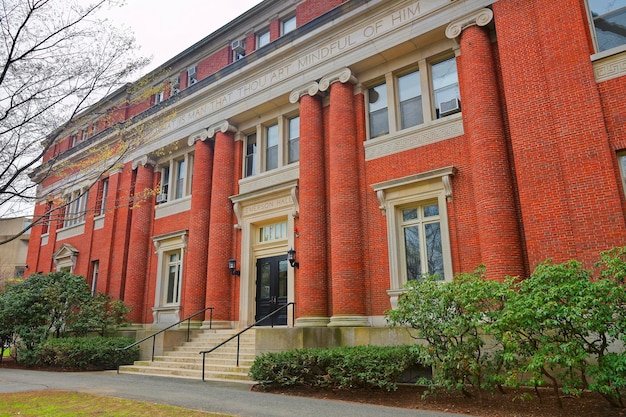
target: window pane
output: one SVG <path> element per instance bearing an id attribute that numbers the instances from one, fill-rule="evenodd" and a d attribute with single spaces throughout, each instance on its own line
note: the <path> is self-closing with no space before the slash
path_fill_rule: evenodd
<path id="1" fill-rule="evenodd" d="M 370 137 L 373 138 L 389 132 L 388 122 L 387 99 L 387 95 L 386 84 L 382 84 L 372 88 L 368 91 L 369 102 L 370 128 Z"/>
<path id="2" fill-rule="evenodd" d="M 169 166 L 163 168 L 161 179 L 161 193 L 167 196 L 168 195 L 169 183 L 169 175 L 170 171 Z"/>
<path id="3" fill-rule="evenodd" d="M 432 205 L 424 206 L 424 217 L 428 217 L 437 216 L 439 215 L 439 208 L 438 204 L 434 204 Z"/>
<path id="4" fill-rule="evenodd" d="M 441 103 L 456 99 L 460 100 L 460 94 L 458 84 L 458 80 L 456 62 L 456 58 L 452 58 L 432 65 L 432 78 L 434 99 L 436 110 L 436 114 L 437 118 L 442 117 L 440 114 L 440 107 Z"/>
<path id="5" fill-rule="evenodd" d="M 266 160 L 266 170 L 270 170 L 274 169 L 278 167 L 278 125 L 274 125 L 267 128 L 267 137 Z"/>
<path id="6" fill-rule="evenodd" d="M 421 276 L 421 264 L 420 255 L 419 232 L 419 226 L 404 227 L 404 232 L 407 278 L 409 280 L 418 280 Z"/>
<path id="7" fill-rule="evenodd" d="M 176 199 L 180 198 L 184 195 L 184 191 L 183 187 L 184 185 L 185 171 L 185 160 L 177 161 L 177 173 L 176 182 L 175 197 Z"/>
<path id="8" fill-rule="evenodd" d="M 440 224 L 438 223 L 430 223 L 425 225 L 426 249 L 427 253 L 428 273 L 432 275 L 437 275 L 440 279 L 444 278 L 442 245 Z"/>
<path id="9" fill-rule="evenodd" d="M 282 33 L 283 35 L 288 33 L 296 29 L 296 17 L 294 16 L 292 17 L 287 19 L 283 21 L 283 29 Z"/>
<path id="10" fill-rule="evenodd" d="M 270 43 L 270 35 L 269 31 L 258 35 L 258 48 L 260 48 Z"/>
<path id="11" fill-rule="evenodd" d="M 288 163 L 292 163 L 299 160 L 299 147 L 300 125 L 300 117 L 296 117 L 289 120 L 289 142 L 288 159 Z"/>
<path id="12" fill-rule="evenodd" d="M 405 221 L 414 220 L 418 218 L 418 213 L 417 209 L 413 208 L 414 209 L 409 209 L 403 210 L 403 221 Z"/>
<path id="13" fill-rule="evenodd" d="M 245 173 L 246 177 L 256 174 L 256 160 L 257 148 L 256 133 L 248 136 L 247 137 L 246 154 L 245 161 L 246 171 Z"/>
<path id="14" fill-rule="evenodd" d="M 622 45 L 626 43 L 626 0 L 589 0 L 589 5 L 595 28 L 599 51 L 607 50 Z"/>
<path id="15" fill-rule="evenodd" d="M 403 129 L 421 124 L 423 123 L 423 118 L 421 92 L 420 79 L 419 71 L 415 71 L 398 78 L 398 92 L 400 104 L 400 108 L 401 128 Z"/>

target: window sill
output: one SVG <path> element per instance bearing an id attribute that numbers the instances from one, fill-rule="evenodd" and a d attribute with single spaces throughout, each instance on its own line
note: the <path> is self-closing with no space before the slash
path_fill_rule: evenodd
<path id="1" fill-rule="evenodd" d="M 245 178 L 239 181 L 240 190 L 240 194 L 244 194 L 269 188 L 270 187 L 283 184 L 292 181 L 297 180 L 299 176 L 299 162 L 281 167 Z"/>
<path id="2" fill-rule="evenodd" d="M 155 219 L 158 219 L 191 210 L 191 195 L 188 195 L 179 199 L 173 200 L 163 203 L 159 204 L 155 206 Z"/>
<path id="3" fill-rule="evenodd" d="M 623 76 L 626 76 L 626 45 L 622 45 L 621 47 L 616 48 L 593 55 L 591 57 L 596 82 L 601 82 L 616 78 Z"/>
<path id="4" fill-rule="evenodd" d="M 83 234 L 85 229 L 85 223 L 83 222 L 78 224 L 65 227 L 57 231 L 57 241 L 69 238 Z"/>

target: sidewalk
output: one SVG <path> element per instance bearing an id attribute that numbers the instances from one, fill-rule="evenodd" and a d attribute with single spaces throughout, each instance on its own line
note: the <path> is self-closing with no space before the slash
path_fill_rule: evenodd
<path id="1" fill-rule="evenodd" d="M 340 401 L 322 400 L 300 397 L 259 393 L 250 391 L 250 384 L 229 383 L 125 374 L 117 374 L 113 371 L 76 373 L 72 372 L 50 372 L 3 369 L 0 372 L 0 394 L 14 392 L 53 389 L 73 391 L 173 405 L 186 408 L 245 417 L 318 417 L 322 416 L 361 417 L 377 417 L 381 416 L 408 417 L 469 417 L 464 415 L 357 404 Z"/>

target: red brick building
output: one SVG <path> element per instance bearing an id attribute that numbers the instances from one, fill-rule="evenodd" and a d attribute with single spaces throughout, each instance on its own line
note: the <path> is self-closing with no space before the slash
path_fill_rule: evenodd
<path id="1" fill-rule="evenodd" d="M 65 174 L 43 179 L 35 217 L 58 212 L 31 233 L 28 261 L 30 272 L 66 269 L 85 276 L 94 289 L 123 300 L 132 308 L 131 319 L 137 326 L 160 327 L 207 307 L 213 307 L 213 327 L 237 328 L 249 325 L 279 305 L 295 302 L 295 327 L 381 329 L 405 282 L 431 272 L 446 280 L 484 263 L 489 279 L 528 275 L 545 258 L 563 261 L 575 258 L 591 265 L 602 250 L 626 244 L 624 177 L 626 166 L 626 2 L 622 0 L 348 0 L 266 0 L 165 63 L 151 75 L 153 93 L 133 98 L 124 89 L 105 99 L 55 141 L 42 165 L 68 163 Z M 94 158 L 94 149 L 110 149 L 106 157 Z M 288 309 L 277 321 L 285 324 L 293 313 Z M 286 256 L 295 249 L 293 267 Z M 46 169 L 39 169 L 34 178 L 41 179 Z"/>

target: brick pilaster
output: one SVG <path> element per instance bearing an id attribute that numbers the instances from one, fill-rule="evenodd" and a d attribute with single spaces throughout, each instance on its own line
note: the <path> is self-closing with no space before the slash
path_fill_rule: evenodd
<path id="1" fill-rule="evenodd" d="M 330 235 L 331 257 L 330 262 L 331 270 L 332 314 L 329 326 L 361 326 L 370 324 L 365 315 L 365 294 L 363 282 L 363 252 L 361 236 L 361 203 L 359 195 L 358 156 L 359 149 L 357 139 L 356 120 L 353 87 L 352 83 L 356 81 L 347 68 L 320 81 L 320 89 L 325 90 L 330 89 L 329 126 L 329 191 Z"/>
<path id="2" fill-rule="evenodd" d="M 463 30 L 460 36 L 461 55 L 458 62 L 463 119 L 465 133 L 469 140 L 477 218 L 477 223 L 482 261 L 486 267 L 486 274 L 489 279 L 503 279 L 507 276 L 521 276 L 525 275 L 520 236 L 513 189 L 512 176 L 507 150 L 503 119 L 489 34 L 483 26 L 471 25 Z"/>
<path id="3" fill-rule="evenodd" d="M 215 136 L 215 144 L 210 209 L 210 219 L 207 266 L 206 307 L 214 307 L 213 318 L 213 327 L 229 327 L 232 320 L 231 314 L 232 308 L 232 282 L 233 278 L 228 268 L 228 261 L 232 255 L 233 231 L 233 210 L 230 198 L 234 191 L 234 128 L 225 122 L 209 128 L 209 137 Z M 208 311 L 205 318 L 209 318 Z"/>
<path id="4" fill-rule="evenodd" d="M 299 200 L 300 213 L 298 223 L 298 230 L 303 239 L 296 239 L 296 245 L 299 261 L 299 269 L 295 269 L 295 298 L 297 318 L 296 326 L 324 326 L 328 324 L 328 298 L 326 215 L 327 211 L 324 151 L 324 132 L 322 106 L 322 99 L 317 93 L 317 83 L 311 83 L 300 98 L 300 125 Z M 296 97 L 291 97 L 293 103 Z"/>
<path id="5" fill-rule="evenodd" d="M 185 317 L 201 310 L 205 307 L 206 291 L 209 229 L 213 166 L 213 142 L 205 139 L 195 142 L 195 147 L 193 171 L 192 194 L 189 227 L 189 236 L 187 254 L 187 269 L 183 283 L 182 313 L 180 317 Z M 200 315 L 192 319 L 195 321 L 202 320 L 204 316 Z"/>
<path id="6" fill-rule="evenodd" d="M 127 272 L 124 293 L 124 302 L 131 310 L 127 318 L 134 323 L 143 323 L 143 314 L 145 290 L 148 266 L 151 228 L 153 214 L 154 198 L 151 192 L 153 184 L 153 167 L 149 161 L 144 161 L 136 165 L 136 176 L 133 197 L 133 202 L 128 254 Z"/>

